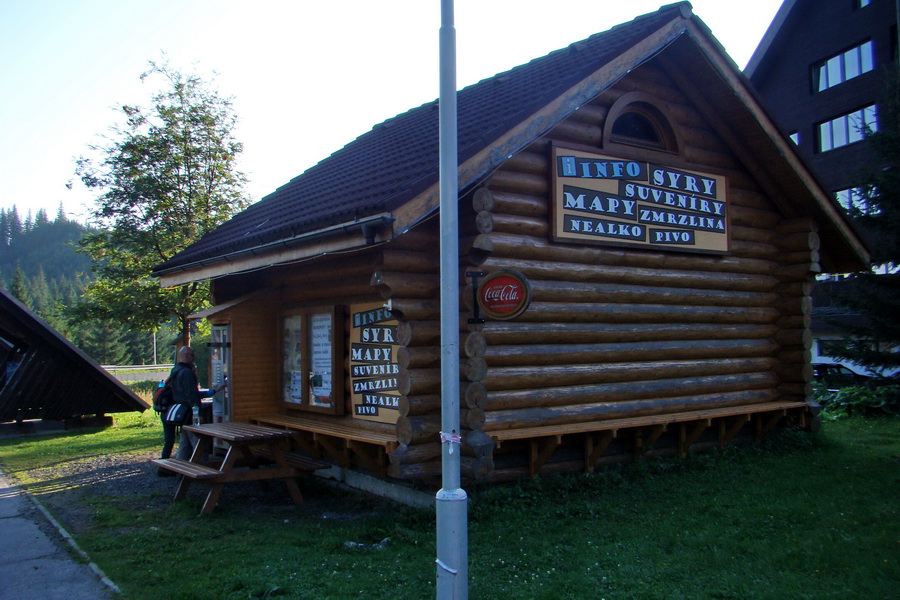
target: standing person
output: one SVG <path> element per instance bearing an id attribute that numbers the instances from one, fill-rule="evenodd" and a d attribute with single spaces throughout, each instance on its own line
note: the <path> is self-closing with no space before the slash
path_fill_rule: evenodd
<path id="1" fill-rule="evenodd" d="M 227 384 L 223 383 L 210 390 L 200 390 L 194 362 L 195 356 L 194 350 L 188 346 L 183 346 L 178 353 L 178 361 L 171 371 L 169 377 L 173 395 L 173 404 L 186 404 L 192 407 L 199 406 L 202 398 L 211 396 L 225 388 Z M 170 458 L 173 447 L 178 426 L 174 424 L 168 423 L 163 420 L 164 443 L 161 458 Z M 190 459 L 194 444 L 193 436 L 182 429 L 176 458 L 184 460 Z M 161 476 L 170 476 L 175 474 L 171 471 L 161 469 L 157 472 Z"/>

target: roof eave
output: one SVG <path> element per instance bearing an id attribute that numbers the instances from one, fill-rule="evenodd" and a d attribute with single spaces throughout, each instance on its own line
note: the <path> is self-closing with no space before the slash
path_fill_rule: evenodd
<path id="1" fill-rule="evenodd" d="M 299 234 L 291 238 L 279 240 L 221 255 L 214 256 L 181 265 L 154 271 L 154 275 L 160 278 L 160 287 L 169 287 L 267 268 L 279 264 L 304 260 L 334 252 L 343 252 L 366 248 L 374 243 L 382 242 L 392 237 L 390 225 L 395 220 L 391 213 L 384 212 Z"/>

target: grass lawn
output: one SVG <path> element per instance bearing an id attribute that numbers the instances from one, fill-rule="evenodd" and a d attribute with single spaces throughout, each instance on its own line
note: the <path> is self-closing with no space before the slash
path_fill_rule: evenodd
<path id="1" fill-rule="evenodd" d="M 818 434 L 782 431 L 764 443 L 678 459 L 652 459 L 587 475 L 559 476 L 500 487 L 469 489 L 469 597 L 475 599 L 778 599 L 894 600 L 900 588 L 900 418 L 854 418 L 825 423 Z M 223 599 L 279 597 L 305 599 L 419 599 L 435 597 L 434 511 L 408 508 L 306 479 L 300 483 L 308 503 L 294 507 L 279 483 L 266 492 L 253 483 L 228 487 L 213 514 L 198 516 L 205 488 L 199 485 L 185 501 L 172 505 L 173 478 L 157 479 L 144 460 L 159 449 L 161 434 L 153 415 L 118 417 L 116 426 L 105 430 L 0 440 L 0 466 L 42 501 L 129 599 Z M 144 471 L 126 470 L 133 487 L 111 482 L 124 468 L 94 469 L 105 476 L 85 485 L 78 466 L 110 456 L 134 458 Z"/>

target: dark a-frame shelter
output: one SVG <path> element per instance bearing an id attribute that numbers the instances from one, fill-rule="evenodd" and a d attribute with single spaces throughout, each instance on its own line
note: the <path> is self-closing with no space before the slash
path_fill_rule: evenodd
<path id="1" fill-rule="evenodd" d="M 0 289 L 0 422 L 36 419 L 64 421 L 83 416 L 146 410 L 149 405 L 17 300 Z"/>

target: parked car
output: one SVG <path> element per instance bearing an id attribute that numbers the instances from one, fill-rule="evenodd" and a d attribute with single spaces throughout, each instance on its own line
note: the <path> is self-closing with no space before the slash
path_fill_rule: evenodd
<path id="1" fill-rule="evenodd" d="M 862 386 L 876 386 L 896 383 L 896 381 L 889 378 L 870 376 L 852 369 L 842 364 L 834 363 L 814 363 L 812 365 L 815 380 L 826 385 L 828 389 L 839 389 L 843 387 Z"/>

